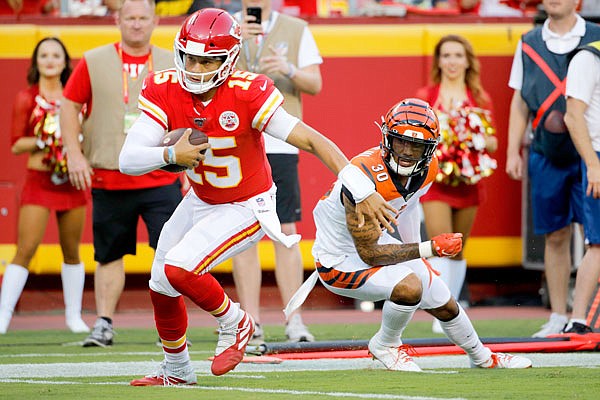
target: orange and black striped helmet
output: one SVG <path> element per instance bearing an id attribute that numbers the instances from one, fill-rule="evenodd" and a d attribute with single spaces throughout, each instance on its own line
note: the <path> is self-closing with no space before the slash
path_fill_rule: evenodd
<path id="1" fill-rule="evenodd" d="M 398 175 L 409 176 L 415 176 L 426 170 L 435 152 L 439 139 L 439 124 L 437 116 L 429 104 L 421 99 L 413 98 L 407 98 L 393 106 L 382 120 L 381 129 L 382 135 L 381 150 L 384 161 L 390 169 Z M 394 139 L 403 140 L 408 146 L 410 142 L 409 150 L 400 152 L 394 149 Z"/>

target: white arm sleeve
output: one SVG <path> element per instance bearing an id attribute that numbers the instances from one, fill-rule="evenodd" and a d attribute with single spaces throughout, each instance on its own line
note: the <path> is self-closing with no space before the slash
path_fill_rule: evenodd
<path id="1" fill-rule="evenodd" d="M 164 128 L 143 112 L 140 116 L 129 130 L 119 156 L 119 168 L 122 173 L 133 175 L 141 175 L 159 168 L 167 164 L 164 160 L 164 147 L 161 146 L 161 141 L 165 133 Z"/>
<path id="2" fill-rule="evenodd" d="M 403 243 L 418 243 L 422 241 L 421 234 L 421 208 L 419 202 L 412 202 L 408 201 L 408 206 L 400 215 L 397 219 L 398 223 L 396 228 Z"/>
<path id="3" fill-rule="evenodd" d="M 273 115 L 266 126 L 264 132 L 273 137 L 286 141 L 287 138 L 292 130 L 300 120 L 298 118 L 293 116 L 283 109 L 283 107 L 278 107 L 278 108 L 273 114 Z"/>

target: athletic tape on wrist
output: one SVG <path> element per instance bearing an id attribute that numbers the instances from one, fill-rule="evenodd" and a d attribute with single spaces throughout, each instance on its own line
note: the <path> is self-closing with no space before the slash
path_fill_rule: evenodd
<path id="1" fill-rule="evenodd" d="M 419 243 L 419 251 L 420 257 L 424 258 L 428 258 L 433 257 L 432 242 L 430 241 L 427 241 Z"/>
<path id="2" fill-rule="evenodd" d="M 167 146 L 168 158 L 168 163 L 171 164 L 176 164 L 176 156 L 174 148 L 174 146 L 169 146 L 168 148 Z"/>
<path id="3" fill-rule="evenodd" d="M 375 193 L 375 185 L 356 165 L 348 164 L 338 173 L 338 177 L 346 188 L 350 191 L 356 203 L 360 203 L 372 194 Z"/>

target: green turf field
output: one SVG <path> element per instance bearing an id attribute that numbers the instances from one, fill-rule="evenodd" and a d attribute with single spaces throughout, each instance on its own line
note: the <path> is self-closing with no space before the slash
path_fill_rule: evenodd
<path id="1" fill-rule="evenodd" d="M 41 331 L 12 331 L 0 336 L 0 399 L 270 399 L 404 399 L 408 400 L 443 399 L 544 399 L 600 399 L 600 353 L 567 353 L 551 355 L 532 355 L 535 367 L 527 370 L 491 370 L 469 369 L 466 356 L 420 357 L 416 359 L 426 373 L 404 373 L 387 371 L 366 359 L 304 361 L 288 360 L 276 365 L 241 364 L 236 370 L 220 377 L 211 376 L 207 358 L 212 355 L 217 338 L 213 328 L 192 328 L 187 335 L 192 342 L 191 355 L 198 377 L 198 386 L 182 388 L 129 387 L 129 380 L 152 372 L 162 358 L 161 350 L 154 344 L 158 335 L 151 329 L 118 329 L 114 347 L 106 349 L 80 347 L 77 342 L 86 337 L 56 330 Z M 526 336 L 522 333 L 535 331 L 544 320 L 478 321 L 474 323 L 481 337 Z M 319 340 L 354 339 L 368 339 L 379 327 L 374 324 L 342 325 L 311 325 L 311 330 Z M 406 338 L 432 337 L 430 322 L 412 322 L 404 333 Z M 282 326 L 265 326 L 267 341 L 283 341 L 284 334 Z"/>

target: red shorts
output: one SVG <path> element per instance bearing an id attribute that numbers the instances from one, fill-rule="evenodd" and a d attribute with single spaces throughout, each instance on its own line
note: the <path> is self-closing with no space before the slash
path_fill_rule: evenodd
<path id="1" fill-rule="evenodd" d="M 452 209 L 460 209 L 469 207 L 478 206 L 483 202 L 485 197 L 481 182 L 473 185 L 469 185 L 461 183 L 457 186 L 452 186 L 435 182 L 434 182 L 429 190 L 420 200 L 421 202 L 434 201 L 440 201 L 449 204 Z"/>
<path id="2" fill-rule="evenodd" d="M 38 205 L 56 211 L 63 211 L 87 205 L 90 194 L 88 190 L 83 191 L 75 189 L 68 181 L 60 185 L 56 185 L 51 182 L 51 172 L 47 171 L 40 171 L 28 169 L 25 183 L 21 195 L 21 200 L 20 205 Z"/>

